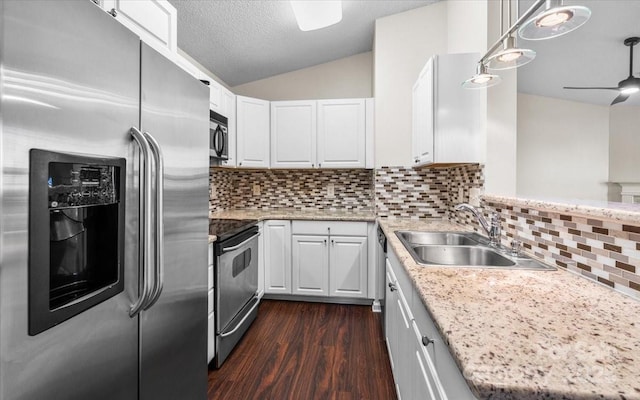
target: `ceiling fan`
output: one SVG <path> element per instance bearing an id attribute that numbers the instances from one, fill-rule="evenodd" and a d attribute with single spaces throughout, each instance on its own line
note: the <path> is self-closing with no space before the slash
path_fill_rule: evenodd
<path id="1" fill-rule="evenodd" d="M 615 98 L 611 104 L 612 105 L 623 102 L 628 99 L 630 95 L 639 91 L 640 91 L 640 78 L 634 77 L 633 74 L 633 47 L 640 42 L 640 37 L 631 37 L 624 40 L 624 44 L 630 48 L 629 76 L 625 79 L 619 82 L 617 87 L 564 87 L 564 89 L 590 89 L 613 90 L 619 91 L 619 95 Z"/>

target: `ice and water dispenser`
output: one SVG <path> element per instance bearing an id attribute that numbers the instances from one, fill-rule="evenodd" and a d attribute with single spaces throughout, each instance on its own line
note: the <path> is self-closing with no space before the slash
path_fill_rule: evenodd
<path id="1" fill-rule="evenodd" d="M 122 291 L 124 286 L 125 174 L 126 159 L 60 153 L 34 149 L 30 153 L 29 230 L 29 335 L 35 335 L 90 308 Z"/>

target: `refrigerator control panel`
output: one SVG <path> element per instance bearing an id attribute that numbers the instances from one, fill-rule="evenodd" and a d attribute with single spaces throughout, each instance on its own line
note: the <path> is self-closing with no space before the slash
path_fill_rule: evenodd
<path id="1" fill-rule="evenodd" d="M 106 165 L 90 165 L 73 163 L 49 162 L 48 191 L 48 201 L 50 209 L 82 206 L 116 204 L 119 200 L 118 185 L 116 181 L 119 176 L 118 167 Z"/>

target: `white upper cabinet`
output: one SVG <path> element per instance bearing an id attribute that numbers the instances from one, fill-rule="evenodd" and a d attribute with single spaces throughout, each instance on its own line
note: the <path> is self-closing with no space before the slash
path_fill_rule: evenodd
<path id="1" fill-rule="evenodd" d="M 318 100 L 317 104 L 318 110 L 318 164 L 320 168 L 366 168 L 366 112 L 365 99 L 336 99 L 334 100 Z"/>
<path id="2" fill-rule="evenodd" d="M 250 168 L 254 167 L 263 168 L 268 168 L 270 165 L 269 150 L 269 135 L 270 127 L 269 125 L 270 113 L 269 101 L 241 96 L 236 96 L 236 141 L 237 163 L 238 167 L 245 167 Z"/>
<path id="3" fill-rule="evenodd" d="M 226 111 L 225 103 L 224 90 L 223 86 L 214 80 L 210 80 L 210 109 L 222 115 L 227 116 Z"/>
<path id="4" fill-rule="evenodd" d="M 236 96 L 230 91 L 226 89 L 223 89 L 224 113 L 221 114 L 228 118 L 228 127 L 227 131 L 228 135 L 228 159 L 221 161 L 221 164 L 227 166 L 236 166 Z"/>
<path id="5" fill-rule="evenodd" d="M 419 76 L 413 88 L 412 117 L 412 156 L 414 164 L 419 165 L 433 162 L 433 118 L 434 114 L 433 105 L 433 57 L 426 64 Z"/>
<path id="6" fill-rule="evenodd" d="M 167 0 L 140 0 L 136 1 L 126 0 L 103 0 L 101 4 L 103 8 L 114 16 L 121 23 L 140 36 L 143 41 L 164 55 L 173 60 L 177 51 L 177 11 Z"/>
<path id="7" fill-rule="evenodd" d="M 410 165 L 417 166 L 433 163 L 481 163 L 485 162 L 486 146 L 486 91 L 464 89 L 460 83 L 474 74 L 477 61 L 481 55 L 477 53 L 439 55 L 430 58 L 421 72 L 413 89 L 412 159 Z"/>
<path id="8" fill-rule="evenodd" d="M 313 168 L 316 164 L 316 138 L 317 128 L 316 101 L 280 101 L 271 103 L 271 168 Z"/>

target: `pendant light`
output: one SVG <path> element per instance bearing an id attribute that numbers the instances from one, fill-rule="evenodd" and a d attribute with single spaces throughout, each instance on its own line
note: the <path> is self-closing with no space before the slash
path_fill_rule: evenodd
<path id="1" fill-rule="evenodd" d="M 536 55 L 535 51 L 528 49 L 519 49 L 516 44 L 516 39 L 513 34 L 509 34 L 503 41 L 503 49 L 489 58 L 487 64 L 487 68 L 494 70 L 502 70 L 516 68 L 532 61 Z M 501 0 L 501 12 L 500 25 L 501 36 L 503 36 L 504 26 L 504 0 Z M 509 24 L 512 22 L 511 1 L 507 0 L 507 16 Z M 515 12 L 518 13 L 518 7 Z"/>
<path id="2" fill-rule="evenodd" d="M 570 6 L 564 6 L 562 0 L 546 0 L 546 4 L 545 11 L 530 19 L 520 27 L 518 33 L 521 38 L 528 40 L 543 40 L 563 35 L 576 29 L 588 21 L 591 15 L 591 11 L 587 7 L 574 5 Z"/>
<path id="3" fill-rule="evenodd" d="M 536 40 L 550 38 L 570 32 L 585 23 L 590 17 L 591 13 L 588 8 L 581 6 L 563 6 L 562 0 L 535 0 L 534 4 L 520 16 L 517 8 L 516 9 L 517 19 L 497 40 L 486 52 L 478 62 L 476 74 L 462 83 L 462 87 L 471 89 L 489 87 L 498 84 L 501 80 L 499 76 L 487 73 L 487 69 L 498 70 L 516 68 L 533 60 L 536 54 L 533 50 L 517 48 L 515 35 L 516 31 L 523 39 Z M 500 31 L 504 29 L 504 0 L 501 0 L 500 21 Z M 533 16 L 544 3 L 546 10 L 535 17 Z M 509 22 L 511 22 L 510 4 L 511 0 L 507 0 L 509 5 Z M 517 7 L 520 0 L 515 0 Z M 496 52 L 502 46 L 502 50 Z"/>
<path id="4" fill-rule="evenodd" d="M 500 76 L 498 75 L 488 73 L 485 65 L 479 62 L 476 69 L 476 74 L 470 78 L 466 80 L 462 83 L 463 88 L 472 89 L 477 89 L 489 87 L 499 84 L 501 80 Z"/>
<path id="5" fill-rule="evenodd" d="M 515 43 L 515 37 L 510 36 L 503 41 L 503 50 L 488 58 L 487 68 L 494 70 L 503 70 L 515 68 L 526 64 L 530 62 L 535 58 L 536 54 L 535 50 L 518 48 Z"/>

